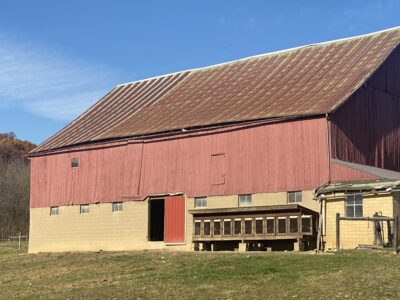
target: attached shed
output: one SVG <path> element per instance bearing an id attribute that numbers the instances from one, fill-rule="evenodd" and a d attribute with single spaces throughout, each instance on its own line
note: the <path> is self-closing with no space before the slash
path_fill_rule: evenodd
<path id="1" fill-rule="evenodd" d="M 327 184 L 317 189 L 315 193 L 321 207 L 322 231 L 322 243 L 326 249 L 349 249 L 362 248 L 367 246 L 371 248 L 384 247 L 392 247 L 399 244 L 395 240 L 394 232 L 398 231 L 399 225 L 395 218 L 399 216 L 400 212 L 400 173 L 397 173 L 397 179 L 383 179 L 373 180 L 351 181 L 332 184 Z"/>
<path id="2" fill-rule="evenodd" d="M 314 189 L 327 184 L 346 181 L 380 179 L 380 172 L 372 172 L 360 166 L 372 167 L 378 170 L 399 172 L 400 96 L 398 80 L 400 76 L 400 27 L 371 34 L 260 55 L 218 65 L 180 72 L 119 85 L 112 90 L 74 121 L 31 152 L 31 204 L 30 252 L 49 251 L 154 249 L 192 250 L 197 248 L 195 231 L 197 211 L 218 209 L 231 217 L 232 210 L 240 209 L 240 218 L 250 218 L 257 228 L 257 218 L 267 219 L 269 212 L 264 208 L 281 209 L 281 213 L 290 213 L 292 204 L 302 211 L 319 212 L 319 204 L 314 198 Z M 301 248 L 304 241 L 300 238 L 291 241 Z M 265 237 L 257 242 L 270 244 L 272 240 Z"/>

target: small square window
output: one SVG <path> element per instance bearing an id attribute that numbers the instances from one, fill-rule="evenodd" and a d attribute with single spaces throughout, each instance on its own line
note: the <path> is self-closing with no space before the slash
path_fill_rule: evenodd
<path id="1" fill-rule="evenodd" d="M 359 217 L 363 217 L 363 200 L 361 195 L 359 194 L 351 195 L 351 194 L 346 196 L 346 217 L 352 217 L 356 218 Z"/>
<path id="2" fill-rule="evenodd" d="M 195 200 L 195 206 L 196 208 L 201 207 L 207 207 L 207 198 L 205 197 L 196 197 Z"/>
<path id="3" fill-rule="evenodd" d="M 246 194 L 248 195 L 239 195 L 239 206 L 251 206 L 252 204 L 252 195 L 250 194 Z"/>
<path id="4" fill-rule="evenodd" d="M 59 207 L 57 206 L 53 207 L 50 207 L 50 214 L 51 216 L 55 215 L 59 215 Z"/>
<path id="5" fill-rule="evenodd" d="M 302 192 L 300 191 L 296 191 L 292 192 L 287 192 L 287 199 L 288 203 L 293 203 L 302 202 Z"/>
<path id="6" fill-rule="evenodd" d="M 80 205 L 80 214 L 85 214 L 89 213 L 89 205 L 87 204 L 83 205 Z"/>
<path id="7" fill-rule="evenodd" d="M 74 168 L 78 168 L 79 166 L 79 159 L 77 158 L 72 158 L 71 161 L 71 167 Z"/>
<path id="8" fill-rule="evenodd" d="M 123 210 L 123 206 L 122 202 L 115 202 L 113 203 L 112 204 L 112 212 L 122 212 Z"/>

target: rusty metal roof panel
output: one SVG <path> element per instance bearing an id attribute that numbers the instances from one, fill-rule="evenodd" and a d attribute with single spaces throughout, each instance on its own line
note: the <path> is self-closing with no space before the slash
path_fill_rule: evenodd
<path id="1" fill-rule="evenodd" d="M 375 176 L 381 179 L 400 180 L 400 172 L 398 172 L 386 169 L 360 164 L 344 161 L 337 159 L 331 159 L 331 162 L 362 172 Z"/>
<path id="2" fill-rule="evenodd" d="M 312 45 L 256 56 L 214 66 L 181 72 L 117 86 L 85 113 L 58 133 L 37 147 L 33 152 L 40 152 L 72 145 L 106 139 L 117 138 L 203 126 L 262 119 L 323 114 L 331 112 L 337 108 L 368 79 L 400 43 L 400 27 L 358 37 Z"/>
<path id="3" fill-rule="evenodd" d="M 400 187 L 400 181 L 391 179 L 379 179 L 375 180 L 353 181 L 331 184 L 327 184 L 320 187 L 315 190 L 315 195 L 317 198 L 324 197 L 329 193 L 336 192 L 356 192 L 354 191 L 363 192 L 369 192 L 373 191 L 374 192 L 378 191 L 391 192 L 394 190 L 398 191 Z"/>

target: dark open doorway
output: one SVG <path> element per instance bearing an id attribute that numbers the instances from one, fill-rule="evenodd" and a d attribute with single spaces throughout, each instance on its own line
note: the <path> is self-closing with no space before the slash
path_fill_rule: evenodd
<path id="1" fill-rule="evenodd" d="M 165 204 L 165 200 L 163 199 L 151 199 L 149 202 L 149 241 L 163 241 L 164 239 L 164 222 Z"/>

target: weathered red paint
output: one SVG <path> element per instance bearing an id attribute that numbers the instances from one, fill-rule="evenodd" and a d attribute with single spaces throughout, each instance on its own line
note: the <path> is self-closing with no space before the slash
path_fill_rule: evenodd
<path id="1" fill-rule="evenodd" d="M 225 184 L 226 168 L 225 153 L 220 153 L 216 154 L 212 154 L 211 157 L 211 185 L 214 185 Z"/>
<path id="2" fill-rule="evenodd" d="M 181 243 L 185 242 L 185 196 L 180 195 L 178 196 L 170 196 L 165 198 L 165 210 L 164 239 L 165 243 Z"/>
<path id="3" fill-rule="evenodd" d="M 329 181 L 329 170 L 327 146 L 327 123 L 324 117 L 320 117 L 244 128 L 233 128 L 187 134 L 162 139 L 140 140 L 133 140 L 129 142 L 96 146 L 82 147 L 75 151 L 43 156 L 32 157 L 31 162 L 31 207 L 47 207 L 53 205 L 63 205 L 120 201 L 142 198 L 154 194 L 184 192 L 190 197 L 218 195 L 230 195 L 298 190 L 311 190 Z M 221 184 L 212 184 L 212 155 L 220 155 L 225 158 L 219 160 L 216 169 Z M 79 168 L 71 169 L 70 158 L 79 158 Z"/>
<path id="4" fill-rule="evenodd" d="M 332 156 L 338 159 L 354 163 L 362 164 L 396 171 L 400 171 L 400 86 L 399 82 L 400 74 L 400 47 L 398 47 L 390 56 L 377 72 L 341 107 L 332 116 Z"/>

